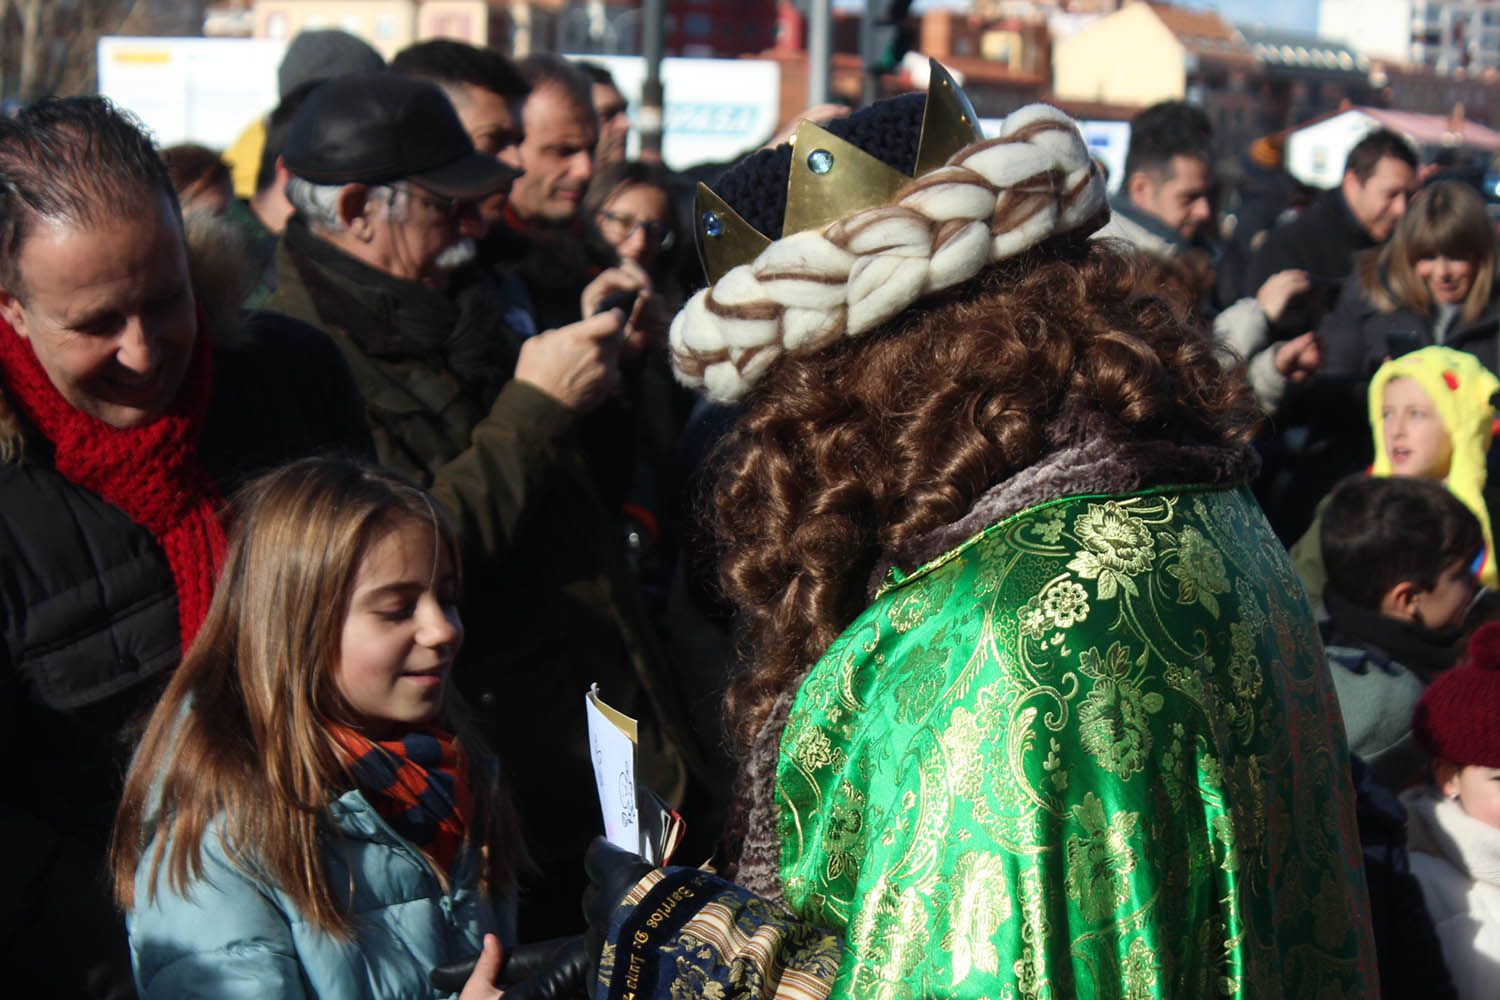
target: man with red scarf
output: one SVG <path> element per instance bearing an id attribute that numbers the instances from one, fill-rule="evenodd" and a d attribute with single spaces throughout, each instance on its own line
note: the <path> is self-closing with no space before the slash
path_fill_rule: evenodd
<path id="1" fill-rule="evenodd" d="M 134 721 L 152 703 L 206 615 L 224 542 L 220 513 L 224 493 L 255 472 L 309 452 L 335 449 L 370 454 L 356 391 L 340 355 L 315 331 L 278 316 L 239 318 L 232 304 L 204 296 L 190 259 L 178 202 L 151 141 L 136 124 L 100 98 L 45 99 L 0 124 L 0 745 L 10 772 L 0 794 L 0 845 L 9 860 L 0 877 L 0 980 L 14 995 L 117 997 L 133 994 L 122 924 L 109 901 L 100 872 Z"/>

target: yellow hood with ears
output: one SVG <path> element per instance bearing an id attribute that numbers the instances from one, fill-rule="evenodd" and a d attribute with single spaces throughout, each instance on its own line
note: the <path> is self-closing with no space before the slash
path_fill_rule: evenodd
<path id="1" fill-rule="evenodd" d="M 1444 484 L 1479 519 L 1486 547 L 1480 573 L 1481 582 L 1492 588 L 1500 584 L 1495 564 L 1491 524 L 1483 494 L 1487 473 L 1487 455 L 1494 432 L 1496 394 L 1500 392 L 1500 379 L 1470 354 L 1441 346 L 1430 346 L 1385 362 L 1372 378 L 1368 395 L 1369 417 L 1374 437 L 1375 460 L 1370 473 L 1376 476 L 1392 475 L 1390 456 L 1385 449 L 1382 411 L 1385 386 L 1395 378 L 1410 378 L 1420 386 L 1432 400 L 1452 445 L 1452 460 Z"/>

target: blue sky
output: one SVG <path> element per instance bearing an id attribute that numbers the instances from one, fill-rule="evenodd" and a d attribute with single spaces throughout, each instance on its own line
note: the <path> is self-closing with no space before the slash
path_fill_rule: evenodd
<path id="1" fill-rule="evenodd" d="M 1200 8 L 1214 8 L 1230 22 L 1264 23 L 1268 26 L 1316 32 L 1318 4 L 1312 0 L 1179 0 L 1184 6 Z"/>

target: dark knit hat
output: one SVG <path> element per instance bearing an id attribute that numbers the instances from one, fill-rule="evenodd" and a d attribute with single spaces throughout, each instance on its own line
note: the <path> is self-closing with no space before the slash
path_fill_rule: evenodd
<path id="1" fill-rule="evenodd" d="M 1439 675 L 1426 690 L 1416 707 L 1413 719 L 1413 732 L 1419 744 L 1432 756 L 1462 766 L 1500 767 L 1500 621 L 1481 626 L 1470 639 L 1466 654 L 1459 665 Z"/>
<path id="2" fill-rule="evenodd" d="M 304 30 L 294 38 L 286 50 L 278 69 L 278 94 L 283 98 L 299 87 L 311 82 L 318 82 L 353 73 L 378 71 L 385 67 L 385 61 L 376 50 L 360 38 L 339 29 Z"/>
<path id="3" fill-rule="evenodd" d="M 877 102 L 847 117 L 823 123 L 822 128 L 901 172 L 909 174 L 915 169 L 926 99 L 924 93 L 913 93 Z M 747 157 L 712 184 L 713 190 L 747 222 L 773 241 L 782 237 L 792 153 L 792 145 L 784 143 L 776 147 L 759 151 Z"/>

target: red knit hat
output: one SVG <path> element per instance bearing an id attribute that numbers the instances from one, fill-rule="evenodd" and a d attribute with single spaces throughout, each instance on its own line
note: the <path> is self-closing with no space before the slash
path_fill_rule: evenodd
<path id="1" fill-rule="evenodd" d="M 1481 626 L 1471 637 L 1464 659 L 1456 666 L 1438 676 L 1427 689 L 1417 704 L 1413 719 L 1413 730 L 1418 743 L 1432 756 L 1462 766 L 1500 767 L 1500 621 Z"/>

